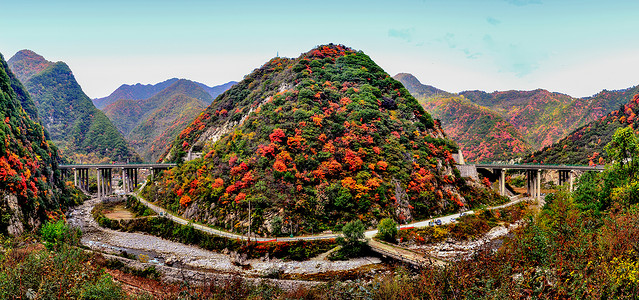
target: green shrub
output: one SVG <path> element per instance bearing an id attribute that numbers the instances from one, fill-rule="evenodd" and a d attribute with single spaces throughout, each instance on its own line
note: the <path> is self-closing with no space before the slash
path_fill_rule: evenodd
<path id="1" fill-rule="evenodd" d="M 378 232 L 376 237 L 382 240 L 390 242 L 395 242 L 396 236 L 398 231 L 397 224 L 395 221 L 389 218 L 385 218 L 380 221 L 380 222 L 378 226 Z"/>
<path id="2" fill-rule="evenodd" d="M 50 250 L 54 250 L 59 249 L 65 244 L 73 245 L 77 245 L 80 239 L 81 235 L 80 229 L 73 229 L 68 226 L 63 220 L 59 220 L 55 222 L 49 222 L 45 223 L 41 229 L 41 236 L 45 246 Z"/>

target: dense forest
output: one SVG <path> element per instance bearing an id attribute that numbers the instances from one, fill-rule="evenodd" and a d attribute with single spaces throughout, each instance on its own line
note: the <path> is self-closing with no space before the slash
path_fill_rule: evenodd
<path id="1" fill-rule="evenodd" d="M 614 133 L 617 129 L 627 127 L 635 130 L 639 124 L 635 114 L 639 109 L 639 94 L 635 94 L 631 101 L 622 106 L 618 109 L 599 119 L 591 122 L 577 129 L 564 138 L 551 146 L 542 149 L 528 156 L 523 157 L 525 162 L 547 163 L 560 164 L 576 164 L 603 165 L 611 162 L 607 153 L 604 148 L 612 139 Z"/>

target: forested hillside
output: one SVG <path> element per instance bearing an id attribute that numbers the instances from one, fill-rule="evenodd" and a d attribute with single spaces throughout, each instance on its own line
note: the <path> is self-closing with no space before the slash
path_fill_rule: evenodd
<path id="1" fill-rule="evenodd" d="M 365 54 L 343 46 L 333 44 L 318 47 L 294 59 L 275 57 L 219 97 L 186 128 L 180 134 L 165 157 L 167 161 L 183 161 L 188 152 L 201 152 L 204 157 L 183 163 L 180 167 L 167 172 L 143 192 L 147 197 L 187 217 L 213 225 L 247 229 L 248 203 L 252 205 L 252 230 L 261 234 L 278 234 L 282 232 L 316 232 L 330 228 L 337 228 L 347 221 L 358 218 L 369 224 L 375 224 L 381 217 L 391 217 L 404 222 L 448 211 L 453 211 L 498 198 L 480 197 L 486 190 L 474 190 L 467 186 L 454 170 L 451 153 L 457 150 L 456 145 L 445 137 L 440 127 L 400 83 L 392 78 Z"/>
<path id="2" fill-rule="evenodd" d="M 475 162 L 505 161 L 519 155 L 530 154 L 533 149 L 527 141 L 515 127 L 494 111 L 471 102 L 461 96 L 451 96 L 447 97 L 439 97 L 423 98 L 419 100 L 425 109 L 442 120 L 442 127 L 449 137 L 461 145 L 465 160 Z"/>
<path id="3" fill-rule="evenodd" d="M 184 79 L 180 79 L 150 98 L 139 100 L 124 99 L 118 100 L 103 109 L 105 113 L 125 136 L 137 152 L 141 154 L 145 161 L 155 161 L 167 149 L 167 145 L 175 139 L 180 130 L 193 121 L 198 114 L 205 108 L 207 103 L 211 103 L 214 99 L 197 83 Z"/>
<path id="4" fill-rule="evenodd" d="M 532 91 L 508 91 L 488 93 L 481 91 L 467 91 L 453 95 L 422 84 L 410 74 L 399 74 L 395 77 L 402 82 L 436 118 L 441 119 L 443 127 L 448 135 L 460 145 L 466 159 L 470 161 L 491 161 L 513 159 L 554 143 L 572 131 L 614 110 L 630 100 L 635 93 L 639 91 L 639 87 L 615 91 L 603 91 L 591 97 L 575 98 L 559 93 L 553 93 L 540 89 Z"/>
<path id="5" fill-rule="evenodd" d="M 109 105 L 119 100 L 140 100 L 147 99 L 151 97 L 170 86 L 179 80 L 178 78 L 174 78 L 155 84 L 142 84 L 138 83 L 134 85 L 123 84 L 108 96 L 102 98 L 92 99 L 96 107 L 102 110 Z M 211 96 L 211 100 L 215 98 L 238 82 L 232 81 L 229 82 L 224 84 L 211 87 L 201 83 L 196 83 L 201 87 Z M 209 101 L 206 105 L 210 105 Z"/>
<path id="6" fill-rule="evenodd" d="M 0 233 L 8 233 L 15 234 L 38 227 L 41 222 L 60 213 L 60 208 L 73 203 L 68 191 L 61 181 L 60 174 L 57 168 L 59 158 L 55 147 L 48 142 L 43 127 L 29 116 L 22 107 L 21 101 L 29 103 L 31 100 L 20 82 L 16 80 L 1 54 L 0 57 L 0 121 L 0 140 L 4 141 L 0 145 Z"/>
<path id="7" fill-rule="evenodd" d="M 84 93 L 67 65 L 62 62 L 53 63 L 30 51 L 24 49 L 9 60 L 9 66 L 18 73 L 19 77 L 34 101 L 38 111 L 39 119 L 49 133 L 51 139 L 60 150 L 62 156 L 70 161 L 81 162 L 134 161 L 140 160 L 137 155 L 127 144 L 123 137 L 104 114 L 96 108 L 91 101 Z"/>
<path id="8" fill-rule="evenodd" d="M 603 165 L 611 162 L 604 148 L 611 140 L 614 133 L 617 129 L 625 127 L 631 127 L 636 133 L 639 126 L 639 120 L 637 120 L 636 115 L 639 111 L 639 94 L 635 94 L 632 100 L 618 109 L 599 119 L 591 122 L 577 129 L 564 138 L 552 145 L 534 153 L 523 160 L 529 162 L 549 163 L 558 164 L 594 164 Z"/>

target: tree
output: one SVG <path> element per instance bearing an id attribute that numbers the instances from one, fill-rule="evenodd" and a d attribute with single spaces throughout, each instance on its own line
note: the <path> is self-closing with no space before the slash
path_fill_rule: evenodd
<path id="1" fill-rule="evenodd" d="M 364 235 L 365 227 L 363 223 L 359 220 L 357 220 L 346 223 L 342 229 L 344 235 L 348 243 L 354 243 L 359 242 L 359 241 L 364 239 Z"/>
<path id="2" fill-rule="evenodd" d="M 397 227 L 397 223 L 392 219 L 388 218 L 383 218 L 380 222 L 378 226 L 378 232 L 377 237 L 383 240 L 390 242 L 394 242 L 398 231 Z"/>
<path id="3" fill-rule="evenodd" d="M 634 178 L 639 164 L 639 142 L 636 137 L 632 128 L 630 127 L 618 128 L 612 138 L 611 142 L 605 146 L 605 149 L 608 154 L 614 161 L 615 168 L 624 173 L 630 178 Z"/>

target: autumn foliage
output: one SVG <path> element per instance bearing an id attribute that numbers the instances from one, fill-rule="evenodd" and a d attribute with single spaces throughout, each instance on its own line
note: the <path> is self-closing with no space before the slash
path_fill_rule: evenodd
<path id="1" fill-rule="evenodd" d="M 248 226 L 248 203 L 252 203 L 251 228 L 260 234 L 272 234 L 273 230 L 270 220 L 276 216 L 281 219 L 283 232 L 315 232 L 330 229 L 356 218 L 369 225 L 384 217 L 397 218 L 400 209 L 411 212 L 405 218 L 414 219 L 459 208 L 458 202 L 470 206 L 465 197 L 472 189 L 453 173 L 451 153 L 457 150 L 455 144 L 441 136 L 441 132 L 430 116 L 399 82 L 395 81 L 365 54 L 340 45 L 324 45 L 312 50 L 295 59 L 275 58 L 245 77 L 242 81 L 216 99 L 204 113 L 211 117 L 196 120 L 177 138 L 167 156 L 180 162 L 186 148 L 202 145 L 206 158 L 186 162 L 179 168 L 169 171 L 145 192 L 148 197 L 178 212 L 186 209 L 176 201 L 176 193 L 183 190 L 199 208 L 196 219 L 227 228 L 246 230 Z M 228 128 L 216 141 L 202 139 L 206 131 Z M 199 183 L 192 195 L 186 185 L 195 180 Z M 447 185 L 447 193 L 437 196 L 436 191 Z M 471 197 L 476 202 L 487 200 L 479 197 Z M 195 171 L 203 168 L 208 171 L 199 173 Z M 237 124 L 230 129 L 228 124 Z"/>

